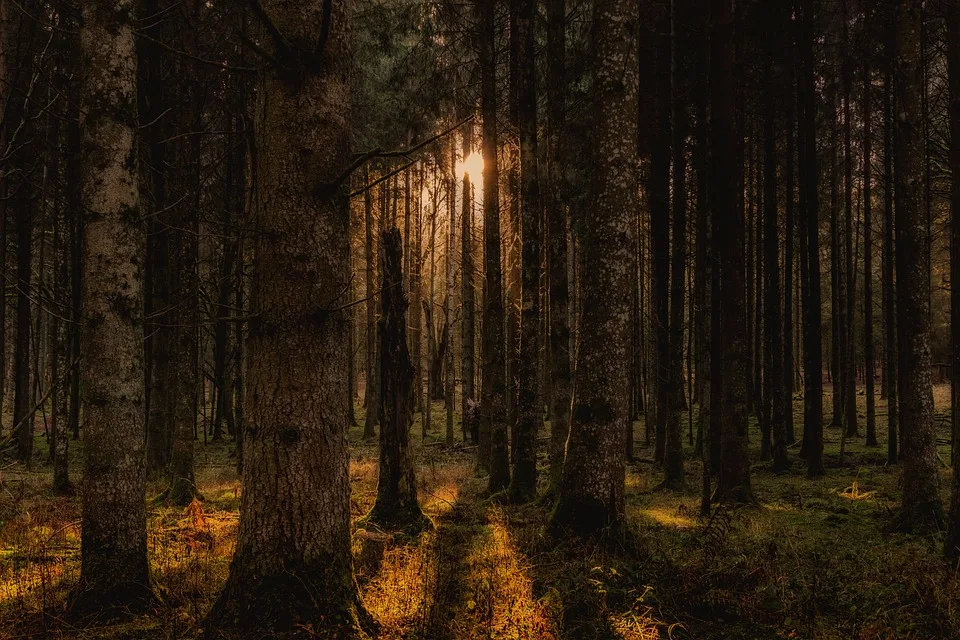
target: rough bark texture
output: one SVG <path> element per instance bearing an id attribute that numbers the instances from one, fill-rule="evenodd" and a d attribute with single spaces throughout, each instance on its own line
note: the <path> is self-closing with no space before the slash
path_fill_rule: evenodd
<path id="1" fill-rule="evenodd" d="M 454 412 L 455 394 L 454 371 L 454 349 L 452 344 L 453 330 L 452 310 L 454 306 L 453 299 L 455 295 L 454 273 L 456 219 L 456 158 L 455 149 L 451 138 L 449 174 L 446 180 L 447 185 L 448 227 L 446 254 L 446 266 L 444 310 L 444 333 L 448 338 L 449 343 L 444 356 L 444 393 L 446 408 L 445 443 L 451 446 L 454 442 Z"/>
<path id="2" fill-rule="evenodd" d="M 473 209 L 472 186 L 470 176 L 465 172 L 462 183 L 461 242 L 461 304 L 462 310 L 461 337 L 461 372 L 462 386 L 461 417 L 464 429 L 469 433 L 471 439 L 475 444 L 478 438 L 477 425 L 469 418 L 475 414 L 474 408 L 478 400 L 476 395 L 475 352 L 476 325 L 475 320 L 475 311 L 476 297 L 474 281 L 473 244 Z M 467 135 L 464 150 L 465 155 L 469 153 L 471 144 L 469 135 Z"/>
<path id="3" fill-rule="evenodd" d="M 723 368 L 721 409 L 723 416 L 718 496 L 721 501 L 747 502 L 753 500 L 750 480 L 747 444 L 747 397 L 750 381 L 747 374 L 748 337 L 746 333 L 745 300 L 744 222 L 742 210 L 735 203 L 735 185 L 739 184 L 738 167 L 729 160 L 740 156 L 734 123 L 736 87 L 735 78 L 736 53 L 734 43 L 734 24 L 732 0 L 711 0 L 711 25 L 712 47 L 711 65 L 712 149 L 712 179 L 711 183 L 716 221 L 716 241 L 720 247 L 722 351 Z"/>
<path id="4" fill-rule="evenodd" d="M 503 286 L 501 259 L 497 141 L 495 25 L 495 0 L 478 0 L 480 23 L 480 47 L 482 130 L 484 235 L 485 249 L 485 282 L 483 316 L 481 434 L 478 454 L 480 467 L 489 469 L 489 489 L 492 494 L 508 487 L 510 477 L 506 404 Z"/>
<path id="5" fill-rule="evenodd" d="M 592 29 L 594 98 L 593 171 L 590 185 L 591 223 L 583 225 L 582 284 L 583 305 L 571 426 L 559 496 L 551 524 L 554 531 L 570 530 L 580 535 L 593 535 L 606 528 L 619 529 L 624 521 L 624 439 L 629 418 L 630 298 L 623 294 L 633 283 L 634 221 L 637 193 L 635 166 L 637 146 L 637 76 L 623 71 L 636 68 L 636 46 L 638 19 L 634 4 L 626 0 L 596 0 Z"/>
<path id="6" fill-rule="evenodd" d="M 86 213 L 84 253 L 81 390 L 85 416 L 81 570 L 80 580 L 72 601 L 72 613 L 77 616 L 106 610 L 141 609 L 151 598 L 146 542 L 144 428 L 143 404 L 144 382 L 142 296 L 142 231 L 140 221 L 136 144 L 137 120 L 137 64 L 134 34 L 134 0 L 99 0 L 84 3 L 81 36 L 81 57 L 85 81 L 81 84 L 82 170 L 82 203 Z"/>
<path id="7" fill-rule="evenodd" d="M 949 81 L 949 117 L 951 134 L 949 156 L 952 178 L 950 197 L 951 209 L 951 283 L 960 283 L 960 7 L 956 2 L 945 1 L 947 28 L 946 40 Z M 955 561 L 960 555 L 960 382 L 955 372 L 951 381 L 952 432 L 952 453 L 953 467 L 951 496 L 948 527 L 944 548 L 945 555 Z M 960 373 L 960 285 L 951 289 L 952 370 Z"/>
<path id="8" fill-rule="evenodd" d="M 904 458 L 902 526 L 911 529 L 939 528 L 944 516 L 939 495 L 938 463 L 936 454 L 931 373 L 930 329 L 931 325 L 929 260 L 930 246 L 924 205 L 923 158 L 920 99 L 921 87 L 920 33 L 922 20 L 922 0 L 901 0 L 898 10 L 896 45 L 896 91 L 897 119 L 895 133 L 896 187 L 899 202 L 896 211 L 897 248 L 896 262 L 899 345 L 899 366 L 902 385 L 903 454 Z"/>
<path id="9" fill-rule="evenodd" d="M 539 332 L 540 318 L 539 285 L 540 275 L 541 217 L 537 154 L 537 112 L 534 25 L 536 0 L 518 0 L 517 28 L 518 32 L 520 65 L 517 108 L 520 137 L 521 294 L 519 359 L 516 364 L 518 392 L 510 499 L 515 502 L 525 502 L 535 498 L 537 480 L 536 457 L 536 441 L 543 414 L 537 391 L 537 372 L 539 357 Z"/>
<path id="10" fill-rule="evenodd" d="M 350 279 L 347 193 L 344 187 L 327 194 L 317 186 L 331 183 L 350 161 L 349 2 L 333 3 L 325 19 L 322 3 L 272 0 L 263 5 L 296 54 L 287 64 L 298 65 L 296 74 L 266 72 L 261 81 L 257 119 L 258 156 L 254 279 L 251 291 L 251 315 L 246 385 L 248 404 L 243 447 L 244 469 L 237 544 L 227 583 L 206 620 L 207 629 L 253 637 L 277 634 L 351 637 L 358 634 L 359 593 L 353 576 L 350 528 L 349 452 L 346 435 L 347 399 L 348 319 L 342 301 Z M 324 50 L 316 52 L 322 25 L 330 24 Z"/>
<path id="11" fill-rule="evenodd" d="M 408 305 L 403 285 L 401 240 L 398 228 L 384 232 L 382 239 L 382 313 L 380 317 L 381 359 L 384 364 L 381 371 L 382 409 L 383 418 L 380 430 L 379 471 L 376 501 L 366 520 L 388 528 L 398 528 L 414 533 L 430 524 L 419 505 L 409 438 L 413 415 L 413 371 L 406 339 L 406 313 Z"/>
<path id="12" fill-rule="evenodd" d="M 564 185 L 565 158 L 563 152 L 566 93 L 565 37 L 566 25 L 564 0 L 548 0 L 546 5 L 547 17 L 547 119 L 549 166 L 549 185 L 547 215 L 549 282 L 549 359 L 553 392 L 549 412 L 551 430 L 550 443 L 550 479 L 551 493 L 559 489 L 569 425 L 571 394 L 569 291 L 567 256 L 567 221 Z"/>

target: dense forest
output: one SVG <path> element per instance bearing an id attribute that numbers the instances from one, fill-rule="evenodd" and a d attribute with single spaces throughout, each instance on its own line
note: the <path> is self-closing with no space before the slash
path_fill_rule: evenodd
<path id="1" fill-rule="evenodd" d="M 0 0 L 0 638 L 767 639 L 960 638 L 960 381 L 960 190 L 960 0 Z"/>

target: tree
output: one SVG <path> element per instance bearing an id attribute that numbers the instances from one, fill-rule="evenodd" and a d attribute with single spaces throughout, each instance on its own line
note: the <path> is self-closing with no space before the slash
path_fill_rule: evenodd
<path id="1" fill-rule="evenodd" d="M 897 245 L 896 264 L 897 290 L 897 320 L 899 335 L 899 370 L 902 386 L 903 453 L 904 457 L 903 500 L 899 523 L 906 529 L 938 528 L 944 518 L 938 491 L 938 464 L 936 452 L 930 360 L 930 291 L 929 260 L 930 248 L 924 204 L 923 158 L 920 102 L 922 74 L 920 55 L 920 34 L 923 8 L 921 0 L 901 0 L 898 7 L 896 39 L 896 94 L 897 114 L 895 133 L 896 190 L 898 195 L 896 214 Z"/>
<path id="2" fill-rule="evenodd" d="M 593 173 L 589 188 L 593 210 L 590 223 L 582 229 L 583 252 L 581 277 L 583 305 L 571 425 L 560 489 L 550 528 L 556 532 L 568 530 L 587 537 L 607 528 L 617 530 L 624 522 L 624 438 L 629 417 L 629 388 L 630 298 L 622 294 L 632 285 L 631 265 L 634 248 L 634 214 L 637 190 L 635 172 L 623 170 L 636 164 L 638 77 L 628 70 L 637 69 L 635 40 L 638 26 L 635 5 L 627 0 L 596 0 L 591 31 L 593 50 Z"/>
<path id="3" fill-rule="evenodd" d="M 242 496 L 236 547 L 226 584 L 206 620 L 207 628 L 249 637 L 292 632 L 318 625 L 330 637 L 357 635 L 360 620 L 365 620 L 354 576 L 351 552 L 349 458 L 346 434 L 347 410 L 348 311 L 342 303 L 350 281 L 347 189 L 338 177 L 350 161 L 350 3 L 305 2 L 296 4 L 270 0 L 258 14 L 267 27 L 280 68 L 269 66 L 262 80 L 257 117 L 258 150 L 255 255 L 247 365 L 248 423 L 244 425 Z"/>
<path id="4" fill-rule="evenodd" d="M 887 464 L 892 465 L 898 463 L 899 395 L 897 327 L 894 241 L 895 237 L 893 151 L 893 65 L 895 30 L 895 22 L 891 19 L 885 38 L 886 54 L 883 110 L 884 130 L 884 188 L 883 287 L 884 347 L 884 377 L 886 381 L 888 406 L 887 433 Z"/>
<path id="5" fill-rule="evenodd" d="M 489 470 L 489 492 L 495 493 L 509 486 L 510 477 L 506 399 L 503 287 L 501 260 L 497 126 L 495 27 L 495 0 L 477 0 L 480 20 L 480 49 L 482 132 L 485 283 L 484 299 L 482 359 L 482 389 L 480 443 L 478 448 L 479 466 Z M 485 437 L 489 444 L 485 451 Z"/>
<path id="6" fill-rule="evenodd" d="M 368 441 L 376 436 L 375 425 L 377 425 L 380 402 L 378 390 L 379 378 L 377 364 L 377 342 L 376 293 L 375 264 L 376 260 L 374 239 L 375 235 L 373 216 L 372 188 L 368 188 L 364 193 L 365 257 L 366 295 L 366 383 L 364 401 L 366 408 L 363 436 Z M 370 184 L 369 170 L 366 170 L 363 183 Z"/>
<path id="7" fill-rule="evenodd" d="M 768 47 L 764 63 L 763 159 L 764 181 L 763 211 L 764 225 L 764 309 L 765 367 L 763 400 L 764 406 L 764 421 L 773 437 L 773 471 L 778 472 L 786 471 L 790 465 L 787 459 L 787 436 L 784 422 L 783 347 L 782 336 L 781 295 L 779 275 L 779 248 L 777 187 L 776 120 L 777 112 L 773 63 L 778 48 L 774 38 L 782 14 L 774 7 L 768 5 Z"/>
<path id="8" fill-rule="evenodd" d="M 399 230 L 395 228 L 383 233 L 381 241 L 382 250 L 381 257 L 383 278 L 381 287 L 382 313 L 380 317 L 381 357 L 382 422 L 380 430 L 379 471 L 376 502 L 367 517 L 368 521 L 390 528 L 399 528 L 415 533 L 431 523 L 420 509 L 409 440 L 413 414 L 413 371 L 406 340 L 406 322 L 407 300 L 403 285 L 401 239 Z"/>
<path id="9" fill-rule="evenodd" d="M 812 477 L 823 475 L 823 413 L 820 256 L 819 231 L 819 208 L 816 129 L 816 107 L 813 47 L 814 0 L 797 0 L 799 57 L 800 69 L 798 84 L 798 124 L 799 196 L 802 282 L 804 385 L 804 425 L 803 440 L 800 456 L 807 460 L 807 476 Z"/>
<path id="10" fill-rule="evenodd" d="M 553 393 L 549 411 L 551 430 L 550 459 L 550 484 L 552 494 L 559 490 L 569 426 L 571 394 L 569 287 L 567 268 L 568 223 L 564 193 L 566 164 L 563 150 L 566 100 L 566 9 L 564 0 L 548 0 L 546 4 L 547 18 L 547 142 L 548 162 L 547 223 L 549 280 L 549 338 L 548 342 L 550 371 Z"/>
<path id="11" fill-rule="evenodd" d="M 876 360 L 875 356 L 873 303 L 873 226 L 872 209 L 872 132 L 872 75 L 869 63 L 865 61 L 863 70 L 864 76 L 863 111 L 863 162 L 864 262 L 864 339 L 866 411 L 866 447 L 877 447 L 876 426 L 875 383 Z"/>
<path id="12" fill-rule="evenodd" d="M 519 42 L 519 78 L 517 110 L 520 134 L 520 153 L 521 277 L 520 350 L 516 368 L 518 379 L 518 396 L 515 445 L 510 493 L 513 502 L 527 502 L 536 497 L 536 441 L 543 412 L 537 396 L 537 370 L 539 358 L 539 331 L 540 319 L 539 292 L 540 270 L 541 218 L 537 155 L 537 106 L 534 26 L 535 0 L 518 0 L 517 27 Z"/>
<path id="13" fill-rule="evenodd" d="M 947 31 L 946 39 L 949 82 L 949 98 L 950 142 L 949 159 L 952 175 L 950 198 L 951 210 L 951 283 L 960 283 L 960 6 L 955 2 L 943 2 L 946 9 Z M 953 469 L 951 499 L 947 534 L 944 546 L 945 555 L 955 561 L 960 555 L 960 383 L 955 376 L 951 381 L 952 433 Z M 960 371 L 960 286 L 951 288 L 951 326 L 953 371 Z"/>
<path id="14" fill-rule="evenodd" d="M 721 501 L 752 502 L 747 445 L 747 397 L 750 381 L 747 374 L 748 338 L 746 334 L 745 275 L 744 243 L 745 231 L 743 212 L 735 203 L 735 187 L 739 182 L 739 170 L 730 159 L 740 157 L 734 124 L 736 85 L 735 79 L 736 57 L 732 0 L 711 0 L 711 54 L 712 170 L 711 190 L 713 201 L 715 238 L 719 246 L 721 293 L 720 299 L 723 339 L 721 356 L 723 364 L 721 411 L 723 415 L 721 442 L 720 479 L 717 494 Z"/>
<path id="15" fill-rule="evenodd" d="M 82 400 L 85 413 L 82 533 L 81 542 L 82 567 L 79 583 L 72 597 L 71 612 L 75 617 L 105 611 L 113 613 L 141 610 L 152 601 L 146 543 L 145 474 L 143 407 L 144 387 L 141 236 L 136 145 L 137 119 L 137 68 L 134 29 L 136 22 L 133 0 L 97 0 L 83 3 L 80 58 L 85 80 L 81 85 L 82 171 L 82 204 L 86 213 L 84 253 L 82 340 Z"/>

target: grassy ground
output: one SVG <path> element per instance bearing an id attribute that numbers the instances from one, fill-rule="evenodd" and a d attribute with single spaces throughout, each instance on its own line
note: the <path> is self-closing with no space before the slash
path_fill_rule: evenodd
<path id="1" fill-rule="evenodd" d="M 885 466 L 885 403 L 878 406 L 880 449 L 868 450 L 861 439 L 848 442 L 844 466 L 838 465 L 839 431 L 826 430 L 827 476 L 807 481 L 800 461 L 789 475 L 775 476 L 761 462 L 753 466 L 753 484 L 762 507 L 718 511 L 709 522 L 698 519 L 700 463 L 688 460 L 688 493 L 654 492 L 660 476 L 647 461 L 653 454 L 642 443 L 643 426 L 637 424 L 639 462 L 628 467 L 627 498 L 632 534 L 625 540 L 592 544 L 552 541 L 543 532 L 549 513 L 544 506 L 509 507 L 491 504 L 480 497 L 484 484 L 473 472 L 473 449 L 466 445 L 444 446 L 438 434 L 421 443 L 419 422 L 413 427 L 421 500 L 436 527 L 413 541 L 389 532 L 358 531 L 354 538 L 357 577 L 365 604 L 381 623 L 383 638 L 435 639 L 618 638 L 690 638 L 723 639 L 813 638 L 835 639 L 960 638 L 960 585 L 957 574 L 939 559 L 940 538 L 907 536 L 886 531 L 900 499 L 900 468 Z M 50 468 L 41 465 L 33 474 L 8 461 L 0 464 L 0 638 L 192 638 L 225 579 L 234 544 L 240 490 L 229 443 L 198 445 L 198 481 L 205 500 L 185 510 L 148 503 L 149 552 L 161 603 L 155 611 L 119 626 L 73 629 L 59 617 L 67 591 L 79 572 L 79 499 L 54 497 L 49 490 Z M 373 504 L 376 481 L 376 446 L 361 443 L 360 427 L 351 430 L 352 514 L 359 519 Z M 949 462 L 947 421 L 942 414 L 939 437 L 942 460 Z M 938 412 L 949 409 L 949 389 L 936 389 Z M 942 488 L 947 499 L 949 469 L 944 464 Z M 437 404 L 433 423 L 442 426 L 442 408 Z M 150 500 L 163 489 L 157 484 L 148 490 Z M 760 435 L 753 431 L 754 456 Z"/>

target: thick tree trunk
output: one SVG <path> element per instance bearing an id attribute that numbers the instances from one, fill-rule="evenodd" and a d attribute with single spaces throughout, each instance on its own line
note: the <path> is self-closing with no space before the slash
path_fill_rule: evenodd
<path id="1" fill-rule="evenodd" d="M 31 469 L 34 444 L 34 434 L 33 403 L 31 395 L 31 329 L 32 245 L 34 206 L 34 200 L 31 193 L 33 189 L 27 178 L 17 186 L 17 195 L 12 199 L 15 211 L 17 247 L 17 284 L 16 331 L 14 363 L 14 424 L 17 429 L 17 458 L 25 463 Z"/>
<path id="2" fill-rule="evenodd" d="M 366 520 L 391 529 L 398 527 L 414 534 L 430 524 L 419 505 L 409 436 L 413 415 L 413 371 L 406 340 L 406 320 L 407 300 L 403 286 L 401 239 L 399 230 L 395 228 L 384 233 L 381 240 L 382 284 L 382 313 L 380 317 L 381 360 L 384 364 L 381 371 L 383 418 L 380 431 L 379 474 L 375 503 Z"/>
<path id="3" fill-rule="evenodd" d="M 82 83 L 80 96 L 82 132 L 82 203 L 87 215 L 84 249 L 81 392 L 85 415 L 82 532 L 80 581 L 70 604 L 74 617 L 107 611 L 113 613 L 141 610 L 151 599 L 146 540 L 144 433 L 143 414 L 144 386 L 142 286 L 142 255 L 136 144 L 137 122 L 137 63 L 134 33 L 135 17 L 133 0 L 98 0 L 84 3 L 81 36 Z"/>
<path id="4" fill-rule="evenodd" d="M 489 470 L 489 492 L 494 493 L 506 488 L 510 479 L 506 400 L 503 288 L 502 283 L 498 172 L 495 29 L 495 0 L 478 0 L 480 37 L 481 98 L 483 127 L 482 151 L 483 157 L 483 192 L 485 259 L 485 288 L 484 292 L 481 427 L 480 446 L 478 450 L 479 467 Z"/>
<path id="5" fill-rule="evenodd" d="M 252 289 L 247 383 L 250 418 L 243 441 L 244 470 L 237 545 L 227 582 L 206 621 L 207 628 L 256 636 L 299 631 L 303 625 L 319 625 L 330 638 L 355 635 L 362 609 L 351 563 L 349 453 L 346 435 L 348 334 L 347 310 L 334 307 L 350 282 L 348 200 L 345 188 L 322 194 L 317 185 L 332 182 L 349 162 L 350 82 L 349 1 L 325 7 L 320 2 L 290 3 L 272 0 L 263 5 L 300 60 L 310 61 L 295 79 L 268 73 L 262 78 L 258 119 L 257 227 L 261 232 L 255 238 L 256 267 Z"/>
<path id="6" fill-rule="evenodd" d="M 794 253 L 797 233 L 795 215 L 795 128 L 796 124 L 795 109 L 795 95 L 796 67 L 794 41 L 795 28 L 794 23 L 795 18 L 787 14 L 785 25 L 788 43 L 786 65 L 787 85 L 785 107 L 786 113 L 785 132 L 785 175 L 784 179 L 786 190 L 784 207 L 785 213 L 783 311 L 783 383 L 785 436 L 788 446 L 796 442 L 794 420 L 794 378 L 795 358 L 794 337 L 795 333 L 794 316 L 794 266 L 796 262 Z"/>
<path id="7" fill-rule="evenodd" d="M 624 438 L 629 417 L 629 376 L 630 298 L 622 294 L 632 286 L 631 262 L 634 249 L 634 219 L 638 188 L 635 172 L 623 170 L 636 164 L 638 77 L 629 71 L 637 68 L 635 43 L 637 24 L 634 4 L 625 0 L 596 0 L 592 27 L 594 99 L 593 166 L 590 195 L 592 206 L 591 224 L 583 226 L 582 316 L 571 427 L 559 496 L 550 527 L 555 531 L 570 530 L 580 535 L 593 535 L 607 528 L 618 530 L 625 521 L 624 486 Z"/>
<path id="8" fill-rule="evenodd" d="M 843 32 L 843 45 L 844 49 L 842 63 L 844 135 L 844 179 L 845 183 L 844 200 L 845 217 L 844 238 L 845 287 L 846 295 L 843 301 L 845 305 L 846 331 L 844 338 L 844 349 L 842 356 L 845 370 L 843 379 L 844 409 L 845 422 L 843 426 L 846 437 L 859 437 L 859 433 L 856 406 L 856 374 L 857 370 L 855 352 L 855 307 L 856 293 L 854 264 L 853 197 L 853 162 L 851 136 L 853 126 L 851 122 L 851 99 L 853 76 L 850 49 L 848 0 L 843 0 L 842 6 Z"/>
<path id="9" fill-rule="evenodd" d="M 520 349 L 516 369 L 518 384 L 517 420 L 514 424 L 515 433 L 510 497 L 513 502 L 526 502 L 536 498 L 536 441 L 543 415 L 542 404 L 538 401 L 537 386 L 537 372 L 539 357 L 540 299 L 539 295 L 540 271 L 541 217 L 537 154 L 537 108 L 534 24 L 536 0 L 517 0 L 517 28 L 519 43 L 519 81 L 517 93 L 517 110 L 520 138 L 521 285 L 520 334 Z"/>
<path id="10" fill-rule="evenodd" d="M 922 75 L 919 44 L 923 3 L 919 0 L 901 0 L 898 11 L 896 47 L 896 100 L 898 117 L 895 132 L 896 184 L 899 205 L 896 211 L 897 246 L 896 264 L 897 280 L 897 307 L 899 338 L 899 366 L 902 383 L 902 403 L 904 471 L 901 525 L 911 530 L 938 529 L 943 522 L 943 512 L 938 490 L 939 478 L 935 439 L 931 374 L 930 329 L 931 325 L 929 256 L 930 246 L 924 202 L 922 127 L 919 99 Z"/>
<path id="11" fill-rule="evenodd" d="M 445 443 L 451 446 L 454 442 L 454 412 L 455 394 L 454 371 L 453 325 L 452 310 L 455 306 L 453 299 L 455 295 L 454 275 L 456 217 L 456 157 L 455 148 L 451 140 L 450 149 L 450 172 L 446 179 L 447 187 L 448 221 L 448 238 L 445 262 L 446 266 L 444 312 L 444 335 L 448 337 L 449 344 L 443 357 L 444 391 L 446 414 Z"/>
<path id="12" fill-rule="evenodd" d="M 729 159 L 739 157 L 738 140 L 735 130 L 736 56 L 732 0 L 711 0 L 711 53 L 712 171 L 711 190 L 714 206 L 716 241 L 720 247 L 721 291 L 720 301 L 723 342 L 721 355 L 723 367 L 721 410 L 723 414 L 718 496 L 721 501 L 752 502 L 747 445 L 747 394 L 750 381 L 747 375 L 748 346 L 746 333 L 745 302 L 744 224 L 743 213 L 736 205 L 735 186 L 740 183 L 737 164 Z"/>
<path id="13" fill-rule="evenodd" d="M 550 446 L 550 489 L 553 494 L 559 489 L 569 428 L 571 393 L 569 290 L 567 255 L 568 222 L 565 195 L 565 179 L 566 160 L 563 149 L 567 87 L 565 58 L 566 18 L 565 0 L 547 0 L 547 124 L 549 189 L 548 193 L 547 220 L 549 279 L 549 359 L 553 391 L 549 414 L 551 427 Z"/>
<path id="14" fill-rule="evenodd" d="M 951 134 L 949 156 L 952 179 L 950 196 L 951 212 L 951 282 L 960 283 L 960 7 L 956 2 L 945 1 L 947 28 L 946 42 L 949 80 L 949 117 Z M 951 292 L 951 326 L 952 348 L 951 402 L 952 414 L 952 486 L 949 519 L 944 549 L 946 557 L 955 561 L 960 555 L 960 380 L 957 375 L 960 371 L 960 287 L 952 287 Z"/>

